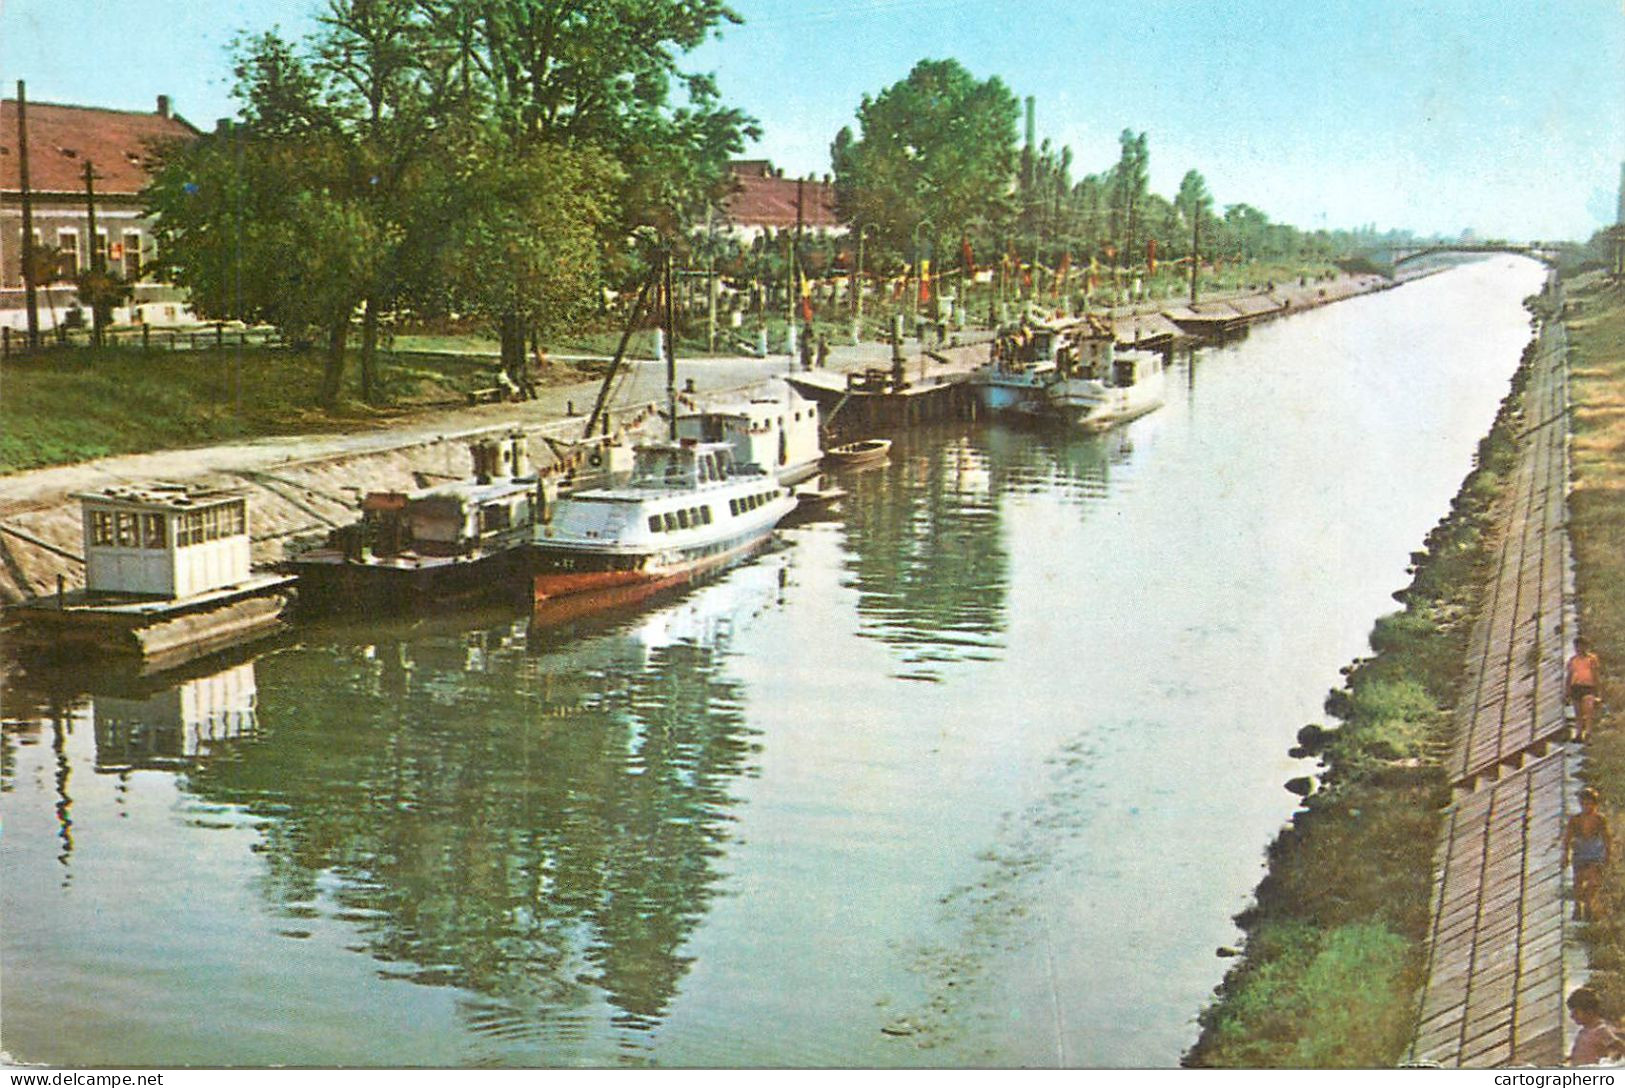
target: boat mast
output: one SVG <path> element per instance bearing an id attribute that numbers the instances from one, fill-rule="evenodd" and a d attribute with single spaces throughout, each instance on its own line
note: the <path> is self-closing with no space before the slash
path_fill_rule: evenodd
<path id="1" fill-rule="evenodd" d="M 673 250 L 668 247 L 664 253 L 663 285 L 665 296 L 665 343 L 669 438 L 675 442 L 678 436 L 675 355 L 676 325 L 674 292 L 673 287 Z"/>

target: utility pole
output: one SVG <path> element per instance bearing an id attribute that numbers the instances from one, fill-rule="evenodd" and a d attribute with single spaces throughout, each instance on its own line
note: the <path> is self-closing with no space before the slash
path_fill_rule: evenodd
<path id="1" fill-rule="evenodd" d="M 712 222 L 713 210 L 708 204 L 706 220 L 707 256 L 707 330 L 708 352 L 716 352 L 718 291 L 715 268 L 715 256 L 716 242 Z"/>
<path id="2" fill-rule="evenodd" d="M 29 175 L 29 161 L 26 118 L 26 97 L 24 80 L 17 83 L 17 111 L 20 191 L 22 215 L 22 236 L 21 253 L 27 324 L 27 338 L 30 349 L 38 349 L 40 341 L 37 296 L 33 218 L 33 207 Z"/>
<path id="3" fill-rule="evenodd" d="M 1201 217 L 1201 208 L 1199 203 L 1193 201 L 1193 224 L 1190 281 L 1190 302 L 1193 306 L 1197 301 L 1198 289 L 1197 285 L 1199 262 L 1199 229 Z"/>
<path id="4" fill-rule="evenodd" d="M 864 224 L 860 223 L 857 226 L 857 237 L 856 256 L 850 282 L 853 295 L 853 320 L 852 339 L 854 344 L 860 343 L 861 338 L 863 311 L 863 239 Z"/>
<path id="5" fill-rule="evenodd" d="M 99 348 L 102 344 L 104 337 L 103 275 L 105 267 L 104 253 L 99 245 L 96 215 L 93 164 L 87 160 L 83 169 L 87 206 L 87 231 L 91 257 L 89 277 L 85 281 L 91 289 L 81 293 L 88 294 L 92 316 L 92 343 Z"/>
<path id="6" fill-rule="evenodd" d="M 674 255 L 669 245 L 664 254 L 663 285 L 666 303 L 664 316 L 666 327 L 665 345 L 667 398 L 669 415 L 668 424 L 669 439 L 676 441 L 678 436 L 675 349 L 677 330 L 673 284 Z"/>

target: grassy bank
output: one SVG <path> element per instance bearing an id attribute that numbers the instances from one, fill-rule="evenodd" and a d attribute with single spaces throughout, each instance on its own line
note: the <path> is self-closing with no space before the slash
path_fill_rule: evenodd
<path id="1" fill-rule="evenodd" d="M 1370 637 L 1373 654 L 1345 669 L 1346 685 L 1328 696 L 1326 711 L 1341 724 L 1331 730 L 1309 725 L 1300 734 L 1301 754 L 1321 756 L 1318 788 L 1268 849 L 1269 869 L 1252 904 L 1237 920 L 1246 933 L 1245 952 L 1200 1016 L 1201 1034 L 1184 1063 L 1204 1067 L 1390 1067 L 1401 1059 L 1415 1028 L 1415 998 L 1423 978 L 1433 855 L 1448 787 L 1441 761 L 1448 745 L 1449 715 L 1461 682 L 1472 620 L 1489 573 L 1491 506 L 1507 487 L 1516 455 L 1516 417 L 1527 375 L 1520 367 L 1491 431 L 1479 445 L 1476 466 L 1415 559 L 1413 582 L 1398 595 L 1405 608 L 1378 621 Z"/>
<path id="2" fill-rule="evenodd" d="M 252 347 L 188 351 L 70 348 L 7 361 L 0 373 L 0 474 L 109 455 L 194 446 L 252 437 L 383 425 L 407 412 L 433 404 L 462 404 L 465 391 L 490 385 L 495 365 L 491 360 L 396 353 L 381 358 L 379 405 L 360 403 L 356 362 L 352 359 L 343 401 L 333 413 L 316 406 L 322 370 L 321 354 Z M 576 376 L 565 368 L 558 368 L 560 379 Z"/>
<path id="3" fill-rule="evenodd" d="M 1625 291 L 1590 276 L 1568 286 L 1572 416 L 1572 476 L 1569 529 L 1575 554 L 1580 632 L 1590 639 L 1605 665 L 1603 700 L 1616 711 L 1600 720 L 1587 747 L 1584 777 L 1601 791 L 1616 836 L 1615 861 L 1606 875 L 1603 892 L 1607 916 L 1584 929 L 1595 986 L 1601 993 L 1608 1016 L 1625 1017 L 1625 884 L 1618 836 L 1625 822 L 1625 713 L 1625 611 Z"/>

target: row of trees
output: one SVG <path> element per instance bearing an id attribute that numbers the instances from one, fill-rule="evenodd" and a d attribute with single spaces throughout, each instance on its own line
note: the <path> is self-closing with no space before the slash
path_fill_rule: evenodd
<path id="1" fill-rule="evenodd" d="M 975 255 L 1009 255 L 1050 268 L 1080 262 L 1139 270 L 1153 262 L 1188 258 L 1197 243 L 1203 255 L 1228 260 L 1327 260 L 1357 249 L 1364 239 L 1347 232 L 1307 232 L 1276 222 L 1248 203 L 1231 204 L 1219 215 L 1201 172 L 1189 169 L 1172 201 L 1149 190 L 1148 135 L 1127 129 L 1120 134 L 1120 158 L 1106 169 L 1074 180 L 1071 148 L 1018 143 L 1019 103 L 998 76 L 980 81 L 954 60 L 923 60 L 902 80 L 872 97 L 864 96 L 857 111 L 858 131 L 843 127 L 831 146 L 838 206 L 844 219 L 868 231 L 878 244 L 876 260 L 908 261 L 967 242 Z"/>
<path id="2" fill-rule="evenodd" d="M 273 32 L 238 42 L 234 72 L 241 119 L 191 142 L 166 148 L 147 195 L 167 272 L 205 316 L 274 323 L 296 340 L 324 341 L 328 352 L 321 399 L 332 404 L 340 392 L 353 316 L 361 312 L 362 396 L 376 396 L 375 356 L 380 320 L 390 312 L 475 315 L 487 319 L 500 334 L 505 365 L 519 366 L 529 338 L 571 325 L 602 303 L 602 286 L 635 280 L 673 237 L 721 195 L 728 162 L 756 132 L 753 120 L 722 104 L 710 78 L 681 71 L 677 58 L 738 17 L 719 0 L 328 0 L 316 34 L 294 43 Z"/>

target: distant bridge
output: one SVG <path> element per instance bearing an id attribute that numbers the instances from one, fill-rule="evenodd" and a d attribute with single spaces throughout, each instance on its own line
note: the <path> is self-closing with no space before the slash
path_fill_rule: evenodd
<path id="1" fill-rule="evenodd" d="M 1410 262 L 1432 255 L 1451 253 L 1484 253 L 1503 252 L 1532 257 L 1549 265 L 1556 264 L 1556 253 L 1540 243 L 1461 242 L 1432 244 L 1413 247 L 1394 247 L 1387 250 L 1396 269 Z"/>

